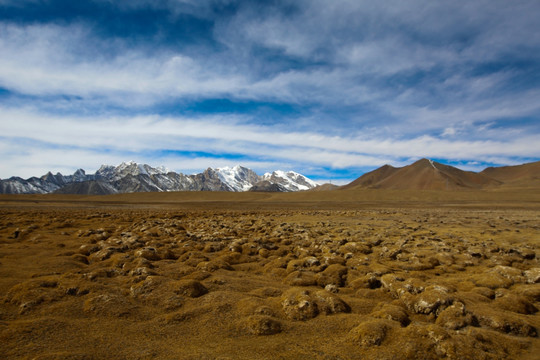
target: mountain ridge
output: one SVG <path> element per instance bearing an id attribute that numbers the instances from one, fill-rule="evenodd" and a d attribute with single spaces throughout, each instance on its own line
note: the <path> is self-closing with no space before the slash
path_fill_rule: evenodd
<path id="1" fill-rule="evenodd" d="M 284 192 L 304 190 L 308 190 L 315 187 L 319 184 L 298 173 L 291 171 L 287 172 L 279 170 L 259 176 L 253 170 L 237 165 L 231 168 L 227 167 L 214 169 L 209 167 L 201 173 L 189 175 L 174 172 L 162 166 L 155 168 L 145 164 L 139 164 L 133 161 L 123 162 L 119 166 L 103 165 L 93 174 L 87 174 L 83 169 L 79 169 L 72 175 L 53 174 L 49 172 L 41 177 L 33 177 L 26 179 L 16 177 L 0 180 L 0 193 L 7 194 L 39 194 L 52 193 L 88 195 L 103 195 L 119 193 L 140 192 L 195 191 L 222 191 L 239 192 L 260 189 L 264 191 L 277 191 Z"/>
<path id="2" fill-rule="evenodd" d="M 465 171 L 449 165 L 442 164 L 426 158 L 422 158 L 411 164 L 401 167 L 394 167 L 390 165 L 386 165 L 364 174 L 350 183 L 341 187 L 342 190 L 347 190 L 367 188 L 376 189 L 417 190 L 447 190 L 488 189 L 517 184 L 525 186 L 533 180 L 540 184 L 540 161 L 526 164 L 496 168 L 487 168 L 480 172 Z"/>

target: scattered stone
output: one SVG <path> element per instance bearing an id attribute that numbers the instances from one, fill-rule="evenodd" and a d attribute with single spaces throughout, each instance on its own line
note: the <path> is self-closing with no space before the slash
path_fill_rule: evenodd
<path id="1" fill-rule="evenodd" d="M 99 261 L 103 261 L 110 258 L 115 252 L 119 251 L 119 249 L 114 247 L 107 247 L 93 253 L 88 257 L 88 261 L 91 263 L 97 262 Z"/>
<path id="2" fill-rule="evenodd" d="M 426 290 L 420 294 L 416 296 L 412 305 L 412 310 L 419 314 L 429 314 L 433 313 L 437 314 L 453 303 L 453 298 L 444 287 L 436 286 L 427 287 Z"/>
<path id="3" fill-rule="evenodd" d="M 457 301 L 440 312 L 436 320 L 436 324 L 447 329 L 453 330 L 457 330 L 476 323 L 476 320 L 472 314 L 466 310 L 465 305 L 461 302 Z"/>
<path id="4" fill-rule="evenodd" d="M 540 268 L 534 268 L 524 271 L 524 275 L 526 279 L 527 283 L 531 284 L 540 283 Z"/>
<path id="5" fill-rule="evenodd" d="M 313 300 L 308 290 L 293 288 L 283 294 L 281 304 L 287 317 L 294 320 L 307 320 L 315 317 L 320 313 L 317 304 Z"/>
<path id="6" fill-rule="evenodd" d="M 156 261 L 161 259 L 156 249 L 152 247 L 145 247 L 136 251 L 135 252 L 135 256 L 138 257 L 143 258 L 150 261 Z"/>
<path id="7" fill-rule="evenodd" d="M 87 256 L 91 254 L 100 250 L 100 248 L 98 245 L 92 244 L 84 244 L 80 246 L 79 251 L 80 254 Z"/>
<path id="8" fill-rule="evenodd" d="M 496 265 L 491 271 L 496 273 L 510 280 L 514 283 L 524 282 L 523 281 L 522 271 L 513 267 L 509 266 Z"/>

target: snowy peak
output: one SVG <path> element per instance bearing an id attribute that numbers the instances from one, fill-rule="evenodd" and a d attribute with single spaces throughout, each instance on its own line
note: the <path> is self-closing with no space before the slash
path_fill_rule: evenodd
<path id="1" fill-rule="evenodd" d="M 0 193 L 11 193 L 15 194 L 28 193 L 44 194 L 54 192 L 84 194 L 106 194 L 134 192 L 163 191 L 227 191 L 240 192 L 252 190 L 257 191 L 291 191 L 306 190 L 316 187 L 318 184 L 295 172 L 276 171 L 260 176 L 250 169 L 239 165 L 214 169 L 210 168 L 199 174 L 189 175 L 173 172 L 162 166 L 155 168 L 145 164 L 139 164 L 133 161 L 124 162 L 117 166 L 103 165 L 93 174 L 88 174 L 82 169 L 77 170 L 73 175 L 64 176 L 58 172 L 55 176 L 50 172 L 39 178 L 35 177 L 24 180 L 16 177 L 0 181 Z"/>
<path id="2" fill-rule="evenodd" d="M 229 186 L 232 190 L 237 192 L 242 191 L 247 191 L 256 183 L 260 181 L 260 177 L 254 172 L 250 169 L 238 165 L 232 168 L 228 167 L 214 169 L 221 181 Z"/>
<path id="3" fill-rule="evenodd" d="M 296 191 L 309 190 L 318 186 L 319 184 L 298 173 L 291 171 L 286 172 L 284 171 L 278 170 L 271 173 L 266 173 L 263 175 L 263 179 L 272 183 L 279 184 L 281 185 L 289 191 Z"/>
<path id="4" fill-rule="evenodd" d="M 139 164 L 133 161 L 126 162 L 122 162 L 119 166 L 102 165 L 96 173 L 96 178 L 102 178 L 110 180 L 118 180 L 125 177 L 129 175 L 134 176 L 144 175 L 151 176 L 161 174 L 166 174 L 170 171 L 166 167 L 162 166 L 157 168 L 154 168 L 146 164 Z"/>

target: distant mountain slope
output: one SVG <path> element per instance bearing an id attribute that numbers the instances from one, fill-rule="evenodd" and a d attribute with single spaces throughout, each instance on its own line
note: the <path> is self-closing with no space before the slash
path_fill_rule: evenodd
<path id="1" fill-rule="evenodd" d="M 267 180 L 262 180 L 253 185 L 249 190 L 249 191 L 254 192 L 287 192 L 286 188 L 282 185 L 277 183 L 273 183 Z"/>
<path id="2" fill-rule="evenodd" d="M 336 190 L 340 188 L 340 186 L 333 184 L 329 183 L 325 183 L 323 184 L 318 186 L 312 189 L 309 190 L 312 191 L 331 191 Z"/>
<path id="3" fill-rule="evenodd" d="M 14 177 L 0 181 L 0 193 L 9 194 L 42 194 L 55 192 L 65 194 L 90 194 L 94 195 L 136 192 L 189 191 L 228 191 L 235 192 L 248 191 L 255 185 L 264 181 L 269 184 L 259 185 L 261 191 L 291 191 L 308 190 L 320 185 L 300 174 L 293 172 L 276 171 L 260 176 L 250 169 L 241 166 L 229 167 L 215 169 L 209 168 L 200 174 L 187 175 L 170 171 L 163 167 L 154 168 L 145 164 L 138 164 L 132 161 L 123 163 L 117 166 L 103 165 L 93 174 L 87 174 L 81 169 L 77 170 L 73 175 L 65 176 L 59 173 L 54 175 L 50 172 L 40 178 L 34 177 L 25 180 L 18 177 Z"/>
<path id="4" fill-rule="evenodd" d="M 349 184 L 343 186 L 342 189 L 352 189 L 360 187 L 374 187 L 381 181 L 388 177 L 400 169 L 396 168 L 390 165 L 384 165 L 384 166 L 363 175 Z"/>
<path id="5" fill-rule="evenodd" d="M 70 194 L 93 195 L 105 195 L 114 194 L 118 191 L 112 186 L 105 182 L 97 180 L 88 180 L 90 181 L 77 182 L 71 183 L 55 191 L 55 193 L 62 194 Z"/>
<path id="6" fill-rule="evenodd" d="M 483 170 L 483 171 L 479 173 L 505 183 L 504 186 L 540 186 L 540 161 L 529 163 L 513 166 L 493 167 L 489 167 Z"/>
<path id="7" fill-rule="evenodd" d="M 371 188 L 413 190 L 445 190 L 468 189 L 477 189 L 498 186 L 501 182 L 485 175 L 463 170 L 426 159 L 421 159 L 410 165 L 400 168 L 396 168 L 386 165 L 369 173 L 365 174 L 356 180 L 341 188 L 346 189 Z"/>
<path id="8" fill-rule="evenodd" d="M 271 173 L 266 173 L 262 176 L 262 180 L 264 180 L 281 185 L 289 191 L 309 190 L 318 186 L 319 184 L 311 180 L 300 174 L 293 171 L 286 172 L 278 170 Z"/>

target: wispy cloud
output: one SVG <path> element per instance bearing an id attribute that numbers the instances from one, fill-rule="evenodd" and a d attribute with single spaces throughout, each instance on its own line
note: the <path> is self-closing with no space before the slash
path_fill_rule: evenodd
<path id="1" fill-rule="evenodd" d="M 257 169 L 272 164 L 301 169 L 330 167 L 336 169 L 377 166 L 387 163 L 399 164 L 404 160 L 428 156 L 442 158 L 489 161 L 495 158 L 510 158 L 516 156 L 533 158 L 540 155 L 540 145 L 535 140 L 535 135 L 523 136 L 513 140 L 492 140 L 486 141 L 452 140 L 424 135 L 412 138 L 390 138 L 372 137 L 368 134 L 347 137 L 310 132 L 296 132 L 265 125 L 244 124 L 240 119 L 209 116 L 194 118 L 153 116 L 102 117 L 82 118 L 46 116 L 28 111 L 0 109 L 0 117 L 11 120 L 12 125 L 5 129 L 4 143 L 11 139 L 11 145 L 24 141 L 18 150 L 7 155 L 5 161 L 8 169 L 38 156 L 44 167 L 56 168 L 58 159 L 64 159 L 75 166 L 90 164 L 90 168 L 99 166 L 100 161 L 116 161 L 131 156 L 147 160 L 168 159 L 167 167 L 177 164 L 190 164 L 189 169 L 203 169 L 213 163 L 220 163 L 224 166 L 243 159 L 243 164 L 252 163 Z M 196 152 L 208 153 L 207 162 L 201 161 L 201 156 L 191 159 Z M 77 155 L 70 157 L 60 155 L 64 152 Z M 174 156 L 181 159 L 174 162 Z M 29 134 L 28 128 L 34 129 Z M 165 150 L 169 155 L 162 155 Z"/>

